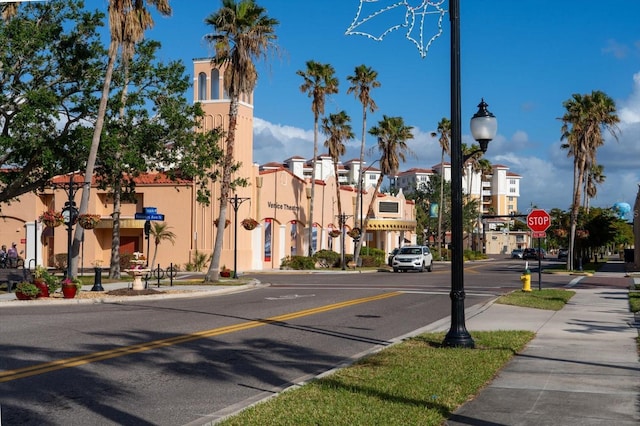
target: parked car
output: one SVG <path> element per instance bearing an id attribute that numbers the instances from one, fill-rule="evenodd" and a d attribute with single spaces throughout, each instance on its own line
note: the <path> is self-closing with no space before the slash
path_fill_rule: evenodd
<path id="1" fill-rule="evenodd" d="M 511 253 L 511 258 L 522 259 L 523 259 L 523 250 L 521 249 L 513 249 Z"/>
<path id="2" fill-rule="evenodd" d="M 388 259 L 388 264 L 391 268 L 394 256 L 398 253 L 399 249 L 398 248 L 394 248 L 390 254 L 389 252 Z"/>
<path id="3" fill-rule="evenodd" d="M 523 259 L 536 259 L 534 260 L 542 259 L 546 259 L 546 252 L 544 249 L 528 248 L 523 251 Z"/>
<path id="4" fill-rule="evenodd" d="M 405 246 L 400 248 L 396 255 L 394 257 L 392 263 L 393 272 L 415 270 L 422 272 L 426 270 L 430 272 L 432 271 L 433 256 L 428 247 L 424 246 Z"/>
<path id="5" fill-rule="evenodd" d="M 568 249 L 564 248 L 560 248 L 558 251 L 557 258 L 559 260 L 567 260 L 568 256 Z"/>

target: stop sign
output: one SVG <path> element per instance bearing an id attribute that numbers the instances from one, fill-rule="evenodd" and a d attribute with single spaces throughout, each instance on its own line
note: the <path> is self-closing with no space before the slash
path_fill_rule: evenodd
<path id="1" fill-rule="evenodd" d="M 538 209 L 533 209 L 527 216 L 527 224 L 530 230 L 534 232 L 542 232 L 546 231 L 549 227 L 551 223 L 550 215 L 544 210 Z"/>

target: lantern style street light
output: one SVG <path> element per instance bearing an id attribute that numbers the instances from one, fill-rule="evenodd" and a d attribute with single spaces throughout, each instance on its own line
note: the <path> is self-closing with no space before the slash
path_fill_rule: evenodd
<path id="1" fill-rule="evenodd" d="M 238 218 L 238 210 L 241 204 L 251 199 L 248 197 L 240 197 L 236 194 L 234 194 L 234 197 L 229 200 L 234 211 L 234 246 L 233 263 L 234 267 L 233 272 L 233 277 L 231 278 L 238 279 L 237 270 L 237 240 Z"/>
<path id="2" fill-rule="evenodd" d="M 449 12 L 451 27 L 451 79 L 450 83 L 451 99 L 451 237 L 452 248 L 451 269 L 451 326 L 443 342 L 443 346 L 474 348 L 474 341 L 466 329 L 464 307 L 465 292 L 464 287 L 463 227 L 462 171 L 465 160 L 462 152 L 461 107 L 460 46 L 460 31 L 459 0 L 449 0 Z M 479 106 L 479 110 L 471 120 L 471 129 L 473 136 L 480 144 L 480 151 L 485 152 L 489 141 L 494 138 L 497 130 L 496 118 L 487 109 L 487 104 L 482 101 Z"/>
<path id="3" fill-rule="evenodd" d="M 90 182 L 76 182 L 74 179 L 74 173 L 69 174 L 69 182 L 67 183 L 54 184 L 53 189 L 63 189 L 67 196 L 67 200 L 62 210 L 62 213 L 67 231 L 67 264 L 66 277 L 71 279 L 72 239 L 73 226 L 77 221 L 79 212 L 75 202 L 75 195 L 78 189 L 79 189 L 90 184 Z"/>

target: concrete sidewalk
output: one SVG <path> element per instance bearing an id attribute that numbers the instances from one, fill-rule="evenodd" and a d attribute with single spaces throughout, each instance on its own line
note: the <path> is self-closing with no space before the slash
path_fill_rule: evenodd
<path id="1" fill-rule="evenodd" d="M 640 366 L 636 341 L 638 331 L 634 316 L 629 310 L 627 289 L 603 286 L 596 288 L 580 288 L 579 281 L 573 289 L 577 293 L 561 311 L 553 312 L 495 304 L 483 307 L 467 317 L 467 328 L 472 335 L 474 330 L 522 329 L 536 332 L 536 336 L 523 352 L 516 355 L 490 384 L 475 398 L 458 409 L 446 424 L 450 426 L 459 425 L 527 425 L 640 425 Z M 608 269 L 600 276 L 611 277 L 613 273 Z M 623 271 L 618 271 L 618 277 L 624 277 Z M 628 277 L 630 285 L 635 280 Z"/>

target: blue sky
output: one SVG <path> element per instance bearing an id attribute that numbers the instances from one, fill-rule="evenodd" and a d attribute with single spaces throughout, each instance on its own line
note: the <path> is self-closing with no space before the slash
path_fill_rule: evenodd
<path id="1" fill-rule="evenodd" d="M 574 94 L 602 90 L 615 100 L 621 120 L 618 142 L 608 136 L 596 159 L 604 166 L 607 178 L 591 205 L 610 208 L 615 202 L 634 203 L 640 181 L 640 24 L 640 1 L 632 0 L 519 0 L 461 1 L 461 35 L 463 142 L 472 143 L 467 124 L 483 97 L 498 120 L 498 136 L 490 145 L 486 156 L 492 163 L 505 165 L 522 177 L 519 210 L 525 213 L 531 206 L 568 209 L 571 203 L 572 161 L 560 147 L 562 103 Z M 404 170 L 413 167 L 429 168 L 440 161 L 440 149 L 436 139 L 429 137 L 440 119 L 450 116 L 450 59 L 449 16 L 445 14 L 442 24 L 443 34 L 433 42 L 425 59 L 400 29 L 378 42 L 362 36 L 344 34 L 356 16 L 360 0 L 293 1 L 289 0 L 257 0 L 279 22 L 277 33 L 281 54 L 259 64 L 259 80 L 255 95 L 254 161 L 259 164 L 283 160 L 294 155 L 311 158 L 313 145 L 313 118 L 310 99 L 298 89 L 303 79 L 296 75 L 296 70 L 304 70 L 306 61 L 313 60 L 333 65 L 340 83 L 340 93 L 327 99 L 326 114 L 344 110 L 350 115 L 357 138 L 349 145 L 345 160 L 358 157 L 361 132 L 361 106 L 351 94 L 347 96 L 348 80 L 357 65 L 364 64 L 376 70 L 382 86 L 371 93 L 380 109 L 368 117 L 367 129 L 375 124 L 385 115 L 402 117 L 408 125 L 414 126 L 414 138 L 409 145 L 416 155 L 400 166 Z M 211 31 L 204 23 L 204 18 L 220 7 L 219 0 L 173 0 L 173 17 L 156 17 L 156 26 L 146 35 L 163 43 L 162 59 L 182 59 L 190 72 L 192 59 L 210 56 L 211 52 L 203 41 L 203 35 Z M 404 10 L 396 9 L 378 16 L 368 29 L 372 32 L 381 31 L 404 20 Z M 382 9 L 398 0 L 370 0 L 364 7 Z M 430 16 L 424 34 L 437 33 L 436 20 Z M 374 137 L 367 136 L 367 147 L 374 146 Z M 418 5 L 422 0 L 406 0 L 411 5 Z M 374 154 L 367 158 L 369 164 L 379 157 Z"/>

